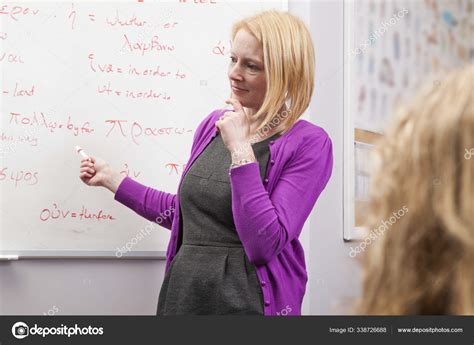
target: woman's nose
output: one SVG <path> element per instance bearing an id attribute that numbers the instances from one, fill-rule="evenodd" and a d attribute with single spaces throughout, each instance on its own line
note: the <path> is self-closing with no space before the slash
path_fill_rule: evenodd
<path id="1" fill-rule="evenodd" d="M 237 80 L 241 81 L 242 79 L 242 77 L 239 68 L 236 63 L 236 65 L 233 66 L 229 68 L 229 78 L 233 80 Z"/>

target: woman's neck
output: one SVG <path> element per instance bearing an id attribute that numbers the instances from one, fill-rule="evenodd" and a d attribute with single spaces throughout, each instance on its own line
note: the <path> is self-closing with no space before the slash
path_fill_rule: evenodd
<path id="1" fill-rule="evenodd" d="M 250 137 L 254 139 L 253 141 L 256 142 L 262 141 L 269 137 L 273 136 L 274 134 L 278 133 L 277 128 L 274 126 L 268 126 L 267 130 L 260 130 L 257 134 L 257 130 L 262 123 L 263 123 L 264 118 L 263 114 L 259 119 L 254 119 L 252 116 L 257 113 L 252 109 L 248 108 L 244 108 L 246 112 L 251 120 L 252 121 L 250 125 Z M 286 106 L 284 105 L 279 113 L 279 114 L 286 110 Z M 251 113 L 247 112 L 247 109 L 251 111 Z"/>

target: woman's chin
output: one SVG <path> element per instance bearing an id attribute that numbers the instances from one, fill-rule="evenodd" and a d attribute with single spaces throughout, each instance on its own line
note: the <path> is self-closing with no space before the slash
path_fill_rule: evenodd
<path id="1" fill-rule="evenodd" d="M 247 107 L 248 101 L 247 103 L 246 97 L 244 97 L 241 95 L 237 95 L 234 93 L 232 93 L 232 98 L 233 98 L 239 101 L 239 102 L 243 107 Z"/>

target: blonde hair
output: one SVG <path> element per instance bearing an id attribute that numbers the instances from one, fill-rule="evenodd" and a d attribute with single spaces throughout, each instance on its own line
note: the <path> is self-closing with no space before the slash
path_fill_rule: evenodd
<path id="1" fill-rule="evenodd" d="M 473 201 L 474 195 L 473 172 L 474 158 L 466 155 L 474 146 L 474 65 L 451 72 L 442 80 L 424 89 L 410 106 L 400 109 L 393 124 L 377 147 L 378 167 L 372 181 L 368 225 L 371 229 L 405 205 L 408 211 L 368 248 L 368 252 L 364 259 L 363 296 L 356 311 L 362 314 L 474 314 L 474 209 Z"/>
<path id="2" fill-rule="evenodd" d="M 271 123 L 275 124 L 271 130 L 286 132 L 293 125 L 309 106 L 314 87 L 314 50 L 310 34 L 302 20 L 291 14 L 274 10 L 261 12 L 251 17 L 242 19 L 233 25 L 232 32 L 232 39 L 234 39 L 238 31 L 243 29 L 254 36 L 262 45 L 267 87 L 266 95 L 263 104 L 254 116 L 257 119 L 264 118 L 257 131 Z M 286 112 L 283 121 L 276 123 L 278 112 L 284 108 Z"/>

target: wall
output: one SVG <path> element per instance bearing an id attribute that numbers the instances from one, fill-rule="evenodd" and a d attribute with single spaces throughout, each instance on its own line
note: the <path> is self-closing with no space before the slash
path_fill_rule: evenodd
<path id="1" fill-rule="evenodd" d="M 348 257 L 349 245 L 342 242 L 342 216 L 343 212 L 342 191 L 342 113 L 343 109 L 342 80 L 343 14 L 342 1 L 298 1 L 290 3 L 289 10 L 303 18 L 309 25 L 315 42 L 316 56 L 316 81 L 315 96 L 308 112 L 310 120 L 325 129 L 333 140 L 334 166 L 332 178 L 319 200 L 302 235 L 305 246 L 309 277 L 308 289 L 303 306 L 303 314 L 321 314 L 344 313 L 343 309 L 336 308 L 358 294 L 358 266 Z M 53 260 L 22 260 L 14 262 L 0 262 L 0 314 L 22 315 L 47 313 L 59 315 L 90 314 L 115 315 L 129 314 L 140 315 L 151 315 L 155 313 L 158 295 L 164 274 L 164 260 L 97 260 L 93 259 L 79 260 Z"/>
<path id="2" fill-rule="evenodd" d="M 350 312 L 350 307 L 360 291 L 359 274 L 359 267 L 355 260 L 349 257 L 351 243 L 343 242 L 343 96 L 343 1 L 319 1 L 311 7 L 311 31 L 314 41 L 316 53 L 316 80 L 315 93 L 312 104 L 312 121 L 326 130 L 332 139 L 334 162 L 332 177 L 317 203 L 311 215 L 310 251 L 307 256 L 309 279 L 307 298 L 309 298 L 310 314 L 345 314 Z"/>

